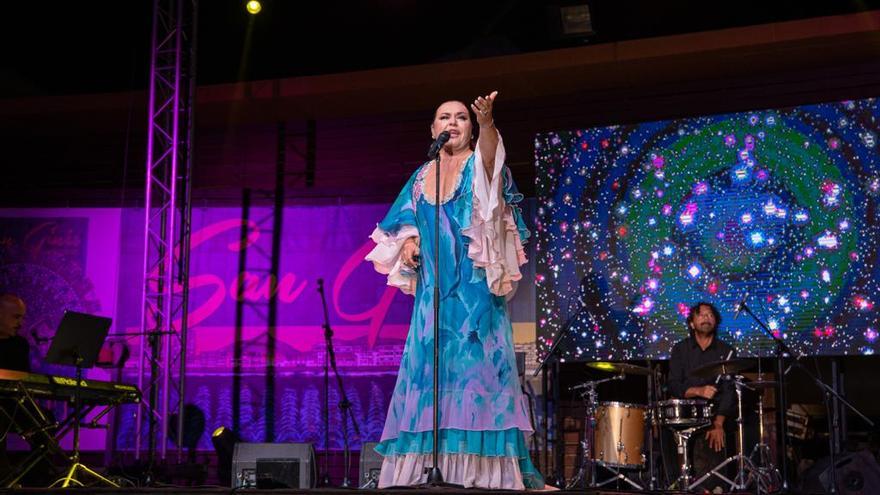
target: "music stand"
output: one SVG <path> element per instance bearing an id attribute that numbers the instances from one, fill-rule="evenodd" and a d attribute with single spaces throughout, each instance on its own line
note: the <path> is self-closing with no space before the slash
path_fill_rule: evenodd
<path id="1" fill-rule="evenodd" d="M 118 488 L 119 485 L 101 475 L 80 462 L 80 453 L 79 434 L 81 419 L 81 411 L 80 388 L 83 384 L 82 373 L 83 368 L 93 368 L 112 322 L 111 318 L 66 310 L 46 354 L 45 362 L 51 364 L 76 366 L 76 379 L 73 408 L 74 420 L 73 454 L 69 457 L 72 463 L 65 476 L 51 485 L 52 488 L 60 483 L 60 487 L 67 487 L 73 484 L 84 486 L 82 482 L 76 479 L 77 472 L 82 471 L 91 476 L 101 483 Z"/>

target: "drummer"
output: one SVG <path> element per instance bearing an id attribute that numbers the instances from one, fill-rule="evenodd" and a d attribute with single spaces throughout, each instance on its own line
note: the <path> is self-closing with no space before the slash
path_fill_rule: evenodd
<path id="1" fill-rule="evenodd" d="M 705 399 L 711 401 L 714 405 L 715 416 L 705 435 L 693 435 L 693 465 L 696 477 L 701 476 L 725 459 L 725 419 L 736 417 L 736 401 L 734 388 L 729 380 L 718 380 L 714 378 L 697 378 L 690 376 L 691 372 L 702 365 L 735 357 L 736 353 L 733 347 L 718 339 L 716 332 L 721 322 L 721 317 L 716 307 L 709 303 L 700 302 L 690 308 L 687 320 L 690 336 L 675 344 L 672 349 L 669 365 L 668 389 L 672 398 L 687 399 Z"/>

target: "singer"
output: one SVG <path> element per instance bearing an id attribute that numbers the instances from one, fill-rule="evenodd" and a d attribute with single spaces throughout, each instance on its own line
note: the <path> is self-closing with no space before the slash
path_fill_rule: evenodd
<path id="1" fill-rule="evenodd" d="M 519 266 L 526 262 L 523 246 L 528 236 L 518 204 L 522 199 L 504 162 L 506 152 L 492 116 L 497 92 L 477 98 L 470 107 L 475 115 L 474 119 L 461 101 L 446 101 L 437 108 L 430 129 L 435 144 L 428 154 L 439 152 L 441 198 L 435 197 L 435 159 L 423 163 L 413 174 L 371 237 L 377 245 L 366 257 L 380 273 L 387 275 L 388 283 L 415 297 L 413 315 L 378 451 L 384 458 L 378 487 L 417 485 L 426 482 L 425 467 L 432 467 L 433 431 L 433 284 L 440 284 L 439 466 L 446 482 L 464 486 L 498 489 L 543 488 L 543 480 L 530 460 L 525 436 L 533 433 L 519 384 L 506 297 L 511 297 L 521 275 Z M 434 269 L 435 204 L 440 201 L 440 268 Z M 473 145 L 474 120 L 478 124 L 479 138 Z"/>
<path id="2" fill-rule="evenodd" d="M 700 302 L 690 308 L 687 320 L 690 336 L 675 344 L 672 349 L 669 366 L 668 389 L 672 398 L 691 399 L 703 398 L 714 403 L 716 416 L 704 435 L 694 435 L 693 440 L 693 466 L 697 479 L 725 458 L 725 419 L 736 416 L 735 390 L 730 381 L 719 382 L 714 379 L 701 379 L 689 376 L 691 371 L 701 366 L 712 362 L 733 359 L 736 355 L 734 348 L 717 338 L 717 330 L 721 322 L 720 313 L 714 305 L 704 302 Z M 711 479 L 706 483 L 715 481 Z"/>

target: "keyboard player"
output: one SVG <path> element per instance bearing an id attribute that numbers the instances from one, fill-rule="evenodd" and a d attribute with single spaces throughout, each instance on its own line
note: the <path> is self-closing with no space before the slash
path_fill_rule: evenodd
<path id="1" fill-rule="evenodd" d="M 26 312 L 26 305 L 20 297 L 9 293 L 0 295 L 0 368 L 26 372 L 30 372 L 30 344 L 25 338 L 19 335 Z M 10 415 L 0 413 L 0 480 L 6 477 L 12 469 L 10 465 L 6 450 L 6 437 L 9 432 L 14 429 L 8 417 L 15 415 L 18 406 L 13 399 L 0 399 L 0 407 Z M 32 482 L 39 484 L 40 480 L 51 474 L 53 469 L 47 461 L 41 460 L 31 471 L 24 481 L 26 485 Z M 36 438 L 27 438 L 28 442 L 40 441 Z"/>
<path id="2" fill-rule="evenodd" d="M 30 372 L 30 346 L 28 341 L 18 334 L 21 329 L 26 310 L 25 302 L 20 298 L 12 294 L 2 294 L 0 298 L 0 368 Z"/>

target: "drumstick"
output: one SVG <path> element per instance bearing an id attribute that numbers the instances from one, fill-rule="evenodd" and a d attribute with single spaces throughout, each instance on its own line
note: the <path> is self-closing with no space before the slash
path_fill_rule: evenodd
<path id="1" fill-rule="evenodd" d="M 728 354 L 724 361 L 729 361 L 732 356 L 734 352 L 732 349 L 731 349 Z M 720 381 L 722 374 L 718 374 L 715 381 L 715 385 L 718 385 Z"/>

